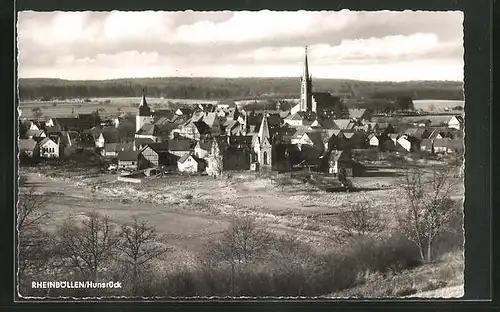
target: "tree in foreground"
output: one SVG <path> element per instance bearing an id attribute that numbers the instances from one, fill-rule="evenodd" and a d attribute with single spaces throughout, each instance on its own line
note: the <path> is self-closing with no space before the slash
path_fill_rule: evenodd
<path id="1" fill-rule="evenodd" d="M 133 295 L 137 295 L 138 293 L 139 276 L 144 268 L 153 261 L 157 259 L 169 250 L 164 245 L 159 242 L 159 237 L 155 230 L 155 228 L 144 221 L 139 221 L 134 217 L 133 222 L 128 224 L 122 225 L 120 235 L 121 238 L 117 248 L 123 253 L 123 257 L 119 257 L 131 270 L 131 274 L 132 291 Z"/>
<path id="2" fill-rule="evenodd" d="M 398 219 L 400 227 L 405 236 L 419 248 L 420 255 L 423 261 L 432 261 L 432 248 L 435 238 L 441 233 L 447 230 L 451 220 L 458 211 L 458 203 L 450 198 L 451 192 L 455 184 L 452 177 L 452 170 L 448 168 L 433 168 L 430 174 L 426 174 L 424 169 L 416 167 L 408 170 L 404 176 L 398 183 L 406 204 L 398 214 Z"/>
<path id="3" fill-rule="evenodd" d="M 363 202 L 350 204 L 347 210 L 338 214 L 338 226 L 339 236 L 342 240 L 347 239 L 381 233 L 385 228 L 384 220 L 378 211 L 374 211 L 374 204 L 367 201 Z"/>
<path id="4" fill-rule="evenodd" d="M 209 264 L 214 264 L 223 263 L 229 266 L 230 270 L 230 279 L 229 283 L 232 295 L 235 291 L 235 277 L 238 268 L 245 267 L 250 264 L 254 263 L 265 258 L 266 254 L 270 247 L 271 237 L 269 233 L 259 227 L 253 217 L 247 216 L 241 217 L 234 217 L 231 226 L 226 230 L 218 241 L 208 244 L 205 250 L 205 258 Z"/>
<path id="5" fill-rule="evenodd" d="M 20 191 L 17 209 L 18 250 L 18 278 L 23 279 L 26 270 L 31 267 L 39 267 L 38 262 L 43 261 L 50 255 L 46 250 L 50 247 L 48 243 L 50 238 L 40 227 L 50 216 L 49 212 L 44 210 L 50 200 L 49 196 L 42 194 L 37 194 L 34 188 Z"/>
<path id="6" fill-rule="evenodd" d="M 62 255 L 71 259 L 73 264 L 81 273 L 85 277 L 91 278 L 92 280 L 97 281 L 99 272 L 103 269 L 114 259 L 119 241 L 117 232 L 110 219 L 95 212 L 85 214 L 85 218 L 80 222 L 75 221 L 73 218 L 69 218 L 62 227 L 59 232 L 59 245 Z"/>

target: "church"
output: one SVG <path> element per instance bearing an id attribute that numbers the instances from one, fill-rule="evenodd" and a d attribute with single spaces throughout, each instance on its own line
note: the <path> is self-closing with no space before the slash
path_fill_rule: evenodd
<path id="1" fill-rule="evenodd" d="M 308 56 L 307 51 L 307 45 L 305 48 L 305 55 L 303 71 L 301 78 L 301 87 L 300 100 L 298 104 L 292 108 L 290 114 L 300 113 L 302 115 L 314 115 L 317 117 L 329 118 L 336 117 L 340 117 L 344 115 L 346 111 L 340 98 L 334 96 L 328 92 L 313 92 L 312 89 L 313 86 L 312 77 L 309 72 Z"/>

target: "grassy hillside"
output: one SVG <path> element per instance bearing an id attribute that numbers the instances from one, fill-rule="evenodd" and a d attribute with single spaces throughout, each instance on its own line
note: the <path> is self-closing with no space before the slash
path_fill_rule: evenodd
<path id="1" fill-rule="evenodd" d="M 97 81 L 74 81 L 58 79 L 41 78 L 19 79 L 19 91 L 21 100 L 45 99 L 55 99 L 101 97 L 127 97 L 140 96 L 143 88 L 147 88 L 147 94 L 151 97 L 158 97 L 188 99 L 248 99 L 272 97 L 277 98 L 299 97 L 299 77 L 291 78 L 203 78 L 172 77 L 168 78 L 149 78 L 121 79 Z M 313 91 L 327 91 L 339 96 L 344 96 L 351 98 L 392 99 L 403 96 L 411 96 L 414 100 L 423 99 L 436 99 L 463 100 L 462 82 L 448 81 L 375 82 L 333 79 L 313 79 Z"/>

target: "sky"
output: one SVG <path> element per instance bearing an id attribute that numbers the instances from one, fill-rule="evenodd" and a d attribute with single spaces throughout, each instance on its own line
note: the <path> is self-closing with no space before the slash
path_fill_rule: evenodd
<path id="1" fill-rule="evenodd" d="M 241 11 L 195 12 L 191 11 L 177 12 L 144 11 L 140 12 L 113 11 L 109 12 L 18 12 L 18 72 L 20 78 L 57 78 L 75 80 L 93 80 L 141 77 L 298 77 L 302 74 L 305 46 L 308 46 L 309 69 L 314 78 L 332 78 L 377 81 L 440 80 L 463 81 L 463 12 L 393 12 L 389 11 L 361 12 L 344 10 L 336 12 L 324 11 L 317 12 L 303 11 L 278 12 L 265 10 L 256 12 Z"/>

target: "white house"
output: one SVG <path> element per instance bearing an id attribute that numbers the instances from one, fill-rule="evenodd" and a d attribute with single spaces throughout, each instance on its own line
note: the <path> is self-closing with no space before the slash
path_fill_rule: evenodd
<path id="1" fill-rule="evenodd" d="M 373 147 L 378 147 L 380 143 L 379 140 L 380 139 L 376 136 L 377 135 L 371 134 L 368 139 L 369 139 L 369 145 Z"/>
<path id="2" fill-rule="evenodd" d="M 463 117 L 461 116 L 453 116 L 448 122 L 448 128 L 457 129 L 457 130 L 461 130 L 463 125 Z"/>
<path id="3" fill-rule="evenodd" d="M 55 142 L 49 138 L 45 138 L 39 142 L 39 148 L 40 154 L 39 152 L 40 157 L 45 158 L 59 158 L 59 144 Z"/>
<path id="4" fill-rule="evenodd" d="M 177 163 L 179 172 L 183 172 L 194 173 L 204 170 L 203 161 L 198 158 L 192 154 L 187 154 L 185 155 L 179 159 Z"/>
<path id="5" fill-rule="evenodd" d="M 397 139 L 397 146 L 399 146 L 401 147 L 408 152 L 410 152 L 412 147 L 412 145 L 410 141 L 406 135 L 403 135 Z"/>

